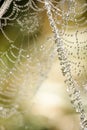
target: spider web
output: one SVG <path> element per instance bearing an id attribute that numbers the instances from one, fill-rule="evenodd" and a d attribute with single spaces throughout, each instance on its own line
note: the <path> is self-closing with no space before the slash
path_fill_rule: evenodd
<path id="1" fill-rule="evenodd" d="M 36 3 L 32 0 L 24 0 L 26 1 L 20 0 L 16 0 L 12 1 L 11 0 L 9 4 L 10 6 L 4 9 L 7 9 L 7 12 L 5 11 L 2 16 L 0 20 L 1 22 L 1 33 L 0 31 L 1 36 L 0 61 L 0 117 L 5 119 L 10 117 L 16 113 L 17 113 L 21 112 L 19 110 L 22 105 L 25 105 L 22 103 L 26 101 L 30 102 L 32 97 L 33 97 L 43 80 L 46 76 L 51 65 L 55 54 L 54 47 L 54 40 L 51 38 L 49 38 L 53 36 L 45 36 L 43 40 L 40 39 L 43 37 L 43 29 L 42 31 L 43 26 L 42 22 L 44 18 L 43 15 L 41 18 L 41 15 L 44 11 L 43 7 L 38 7 Z M 3 2 L 1 8 L 4 4 L 5 6 L 8 5 L 4 2 Z"/>
<path id="2" fill-rule="evenodd" d="M 61 1 L 50 2 L 51 8 L 53 15 L 53 17 L 58 28 L 60 33 L 60 36 L 63 42 L 63 46 L 67 56 L 67 58 L 71 67 L 71 71 L 72 75 L 78 82 L 81 86 L 87 79 L 87 71 L 86 67 L 87 67 L 86 63 L 87 59 L 87 16 L 86 18 L 87 10 L 87 2 L 85 1 L 79 2 L 78 0 L 76 1 L 70 1 L 66 0 L 66 1 L 61 0 Z M 56 3 L 56 6 L 53 5 Z"/>
<path id="3" fill-rule="evenodd" d="M 53 32 L 54 31 L 55 35 L 58 35 L 55 33 L 56 31 L 56 27 L 58 28 L 59 34 L 58 33 L 59 39 L 59 46 L 57 45 L 58 47 L 59 57 L 61 65 L 61 67 L 64 77 L 66 74 L 67 79 L 66 82 L 70 81 L 69 77 L 68 76 L 68 71 L 70 74 L 72 79 L 70 80 L 74 79 L 75 83 L 73 88 L 73 83 L 69 84 L 68 91 L 70 96 L 71 102 L 73 105 L 76 111 L 77 112 L 81 112 L 81 121 L 84 128 L 87 127 L 87 120 L 85 119 L 85 115 L 83 111 L 87 112 L 87 107 L 86 109 L 87 103 L 86 99 L 87 89 L 87 1 L 84 0 L 84 1 L 75 0 L 71 1 L 65 0 L 67 1 L 62 0 L 60 1 L 50 2 L 47 1 L 47 7 L 49 2 L 50 5 L 48 8 L 48 16 L 51 24 L 55 23 L 54 24 Z M 49 13 L 51 16 L 49 9 L 51 5 L 51 10 L 53 18 L 53 22 L 52 20 L 52 17 L 49 16 Z M 70 70 L 68 70 L 67 62 L 70 67 Z M 82 99 L 82 104 L 80 102 L 81 100 L 79 99 Z M 54 6 L 55 2 L 57 4 Z M 63 50 L 65 52 L 62 54 Z M 67 59 L 65 62 L 64 59 Z M 66 56 L 63 55 L 65 54 Z M 60 56 L 61 54 L 61 58 Z M 71 85 L 71 89 L 70 87 Z M 81 105 L 83 104 L 83 106 Z"/>
<path id="4" fill-rule="evenodd" d="M 6 118 L 7 118 L 14 114 L 17 110 L 19 108 L 20 102 L 27 95 L 31 97 L 32 97 L 32 92 L 36 92 L 35 91 L 37 87 L 40 82 L 44 77 L 44 75 L 47 71 L 53 58 L 50 56 L 53 55 L 53 43 L 52 39 L 47 41 L 47 37 L 46 36 L 43 43 L 39 40 L 39 34 L 41 37 L 41 29 L 43 25 L 38 26 L 38 21 L 45 18 L 37 19 L 41 17 L 42 16 L 37 14 L 39 14 L 46 10 L 45 9 L 43 0 L 36 0 L 38 1 L 30 0 L 26 0 L 25 2 L 21 0 L 17 0 L 11 1 L 7 0 L 9 1 L 10 9 L 8 7 L 6 3 L 1 3 L 4 4 L 5 10 L 3 11 L 3 15 L 0 20 L 1 20 L 1 32 L 3 33 L 4 37 L 4 38 L 8 40 L 8 42 L 3 43 L 7 45 L 5 49 L 1 48 L 1 57 L 0 64 L 2 69 L 0 70 L 1 72 L 1 88 L 0 92 L 1 108 L 1 112 L 0 116 Z M 62 39 L 64 44 L 63 45 L 65 53 L 66 51 L 67 58 L 71 67 L 71 74 L 81 87 L 80 89 L 84 89 L 86 86 L 87 77 L 86 79 L 87 72 L 86 69 L 87 44 L 87 37 L 86 39 L 87 31 L 87 16 L 86 18 L 87 10 L 87 3 L 85 0 L 80 2 L 78 0 L 76 1 L 61 0 L 61 1 L 54 0 L 50 0 L 49 2 L 51 6 L 51 10 L 53 15 L 53 17 L 59 30 L 61 38 Z M 15 34 L 17 33 L 16 37 L 14 39 L 14 35 L 12 35 L 10 31 L 9 31 L 8 35 L 11 37 L 8 37 L 6 32 L 8 32 L 9 28 L 7 28 L 9 25 L 13 27 L 17 27 L 17 31 L 15 28 Z M 26 86 L 29 88 L 29 94 L 27 94 L 25 90 Z M 32 25 L 32 24 L 32 19 L 37 23 Z M 20 30 L 18 35 L 18 30 Z M 12 40 L 9 38 L 12 37 Z M 38 4 L 36 3 L 40 3 L 40 5 Z M 32 32 L 33 30 L 34 28 L 34 32 Z M 11 42 L 14 41 L 13 43 Z"/>

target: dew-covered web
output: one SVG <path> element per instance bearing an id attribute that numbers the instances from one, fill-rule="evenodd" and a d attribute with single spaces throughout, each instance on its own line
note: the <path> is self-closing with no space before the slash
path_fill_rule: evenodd
<path id="1" fill-rule="evenodd" d="M 61 37 L 63 47 L 67 56 L 67 58 L 71 67 L 71 71 L 72 75 L 78 82 L 81 81 L 80 84 L 80 86 L 82 82 L 81 79 L 85 81 L 83 81 L 84 83 L 87 79 L 87 71 L 86 67 L 87 53 L 87 4 L 86 0 L 81 1 L 81 2 L 78 0 L 59 0 L 60 1 L 55 0 L 54 1 L 50 1 L 49 3 L 51 7 L 52 15 L 57 27 L 60 34 L 60 39 Z"/>
<path id="2" fill-rule="evenodd" d="M 44 6 L 42 2 L 30 0 L 17 0 L 11 1 L 13 0 L 9 0 L 5 1 L 0 1 L 1 7 L 3 9 L 0 13 L 0 23 L 1 21 L 0 28 L 0 40 L 1 45 L 0 50 L 0 118 L 5 118 L 5 119 L 10 117 L 14 114 L 20 112 L 19 110 L 22 104 L 23 106 L 26 99 L 29 102 L 46 76 L 49 69 L 52 63 L 54 55 L 54 49 L 52 36 L 45 35 L 46 31 L 43 31 L 44 27 L 43 22 L 45 22 L 44 9 L 45 11 Z"/>
<path id="3" fill-rule="evenodd" d="M 69 93 L 70 98 L 73 105 L 76 111 L 76 112 L 80 113 L 81 125 L 82 129 L 87 129 L 87 116 L 85 112 L 84 113 L 85 109 L 87 113 L 86 105 L 87 105 L 86 97 L 87 91 L 87 1 L 85 0 L 81 1 L 77 0 L 64 0 L 58 1 L 56 0 L 53 2 L 46 0 L 45 0 L 45 4 L 47 11 L 48 16 L 49 18 L 50 24 L 54 33 L 54 35 L 56 39 L 58 55 L 60 62 L 62 72 L 65 77 L 68 88 L 67 90 Z M 55 7 L 54 5 L 55 3 Z M 81 100 L 82 98 L 82 102 Z"/>
<path id="4" fill-rule="evenodd" d="M 87 60 L 87 3 L 86 1 L 82 1 L 80 4 L 79 1 L 74 1 L 69 13 L 67 16 L 67 20 L 65 26 L 66 26 L 65 28 L 65 32 L 63 34 L 63 38 L 64 46 L 66 51 L 67 57 L 71 67 L 71 73 L 74 78 L 78 83 L 81 88 L 79 89 L 83 89 L 83 92 L 86 87 L 87 78 L 87 62 L 86 64 Z M 83 87 L 84 85 L 85 87 Z"/>
<path id="5" fill-rule="evenodd" d="M 54 46 L 54 40 L 47 35 L 43 35 L 47 32 L 47 28 L 44 25 L 46 17 L 45 18 L 46 12 L 46 8 L 45 3 L 48 2 L 51 8 L 52 16 L 57 28 L 59 32 L 59 39 L 61 39 L 59 44 L 57 46 L 59 53 L 62 52 L 61 47 L 59 48 L 60 42 L 64 50 L 66 54 L 67 60 L 70 66 L 70 72 L 73 79 L 77 81 L 78 85 L 81 86 L 81 92 L 87 90 L 87 72 L 86 68 L 87 52 L 87 0 L 78 1 L 80 0 L 48 0 L 34 0 L 0 0 L 0 34 L 1 36 L 0 41 L 1 45 L 0 50 L 0 117 L 7 118 L 14 114 L 18 112 L 21 100 L 23 101 L 28 99 L 29 100 L 36 91 L 40 83 L 43 79 L 48 70 L 49 67 L 52 62 L 54 53 L 53 54 Z M 62 71 L 64 75 L 67 73 L 68 69 L 64 68 L 65 62 L 64 60 L 62 66 Z M 54 22 L 50 21 L 49 10 L 48 11 L 48 15 L 49 23 Z M 60 61 L 63 59 L 59 56 Z M 28 91 L 26 91 L 26 87 Z M 63 58 L 62 54 L 61 55 Z M 72 96 L 72 91 L 71 94 Z"/>

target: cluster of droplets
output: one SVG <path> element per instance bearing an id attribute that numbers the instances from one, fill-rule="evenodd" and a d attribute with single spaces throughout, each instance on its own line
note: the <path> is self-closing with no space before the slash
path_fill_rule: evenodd
<path id="1" fill-rule="evenodd" d="M 63 37 L 64 45 L 65 49 L 66 47 L 66 53 L 69 60 L 71 64 L 72 72 L 73 73 L 78 74 L 76 75 L 81 76 L 84 71 L 86 77 L 86 62 L 87 52 L 86 54 L 87 48 L 87 44 L 86 46 L 87 42 L 86 33 L 87 33 L 86 29 L 82 29 L 85 31 L 79 30 L 80 31 L 76 30 L 75 33 L 69 32 L 71 33 L 67 33 L 67 32 L 63 35 L 64 39 Z M 85 40 L 82 40 L 82 36 L 84 39 Z"/>
<path id="2" fill-rule="evenodd" d="M 35 35 L 33 34 L 37 33 L 40 28 L 40 19 L 38 15 L 38 13 L 32 13 L 30 14 L 29 12 L 29 15 L 24 15 L 22 19 L 22 17 L 18 18 L 17 22 L 20 26 L 20 28 L 21 32 L 25 33 L 26 35 L 26 33 L 30 35 Z"/>
<path id="3" fill-rule="evenodd" d="M 86 29 L 85 28 L 83 32 L 78 30 L 79 25 L 80 26 L 79 22 L 77 28 L 75 30 L 75 35 L 74 32 L 71 30 L 73 33 L 69 34 L 68 35 L 69 29 L 72 26 L 68 24 L 69 21 L 72 20 L 72 22 L 75 22 L 75 28 L 77 24 L 77 20 L 75 19 L 77 15 L 75 12 L 76 12 L 76 10 L 74 4 L 76 5 L 75 1 L 71 1 L 70 8 L 70 15 L 68 11 L 68 22 L 65 22 L 64 23 L 65 25 L 62 31 L 60 28 L 59 29 L 56 22 L 54 18 L 54 11 L 52 9 L 52 4 L 47 0 L 45 0 L 45 4 L 47 11 L 48 16 L 53 33 L 54 33 L 55 41 L 57 43 L 58 59 L 59 57 L 62 72 L 66 79 L 65 81 L 68 87 L 67 91 L 69 92 L 70 99 L 76 111 L 76 112 L 80 113 L 81 125 L 82 129 L 87 129 L 87 122 L 86 115 L 84 110 L 82 101 L 80 95 L 78 80 L 74 79 L 76 77 L 74 77 L 72 72 L 73 68 L 73 63 L 75 68 L 75 69 L 79 71 L 77 74 L 79 75 L 81 72 L 81 64 L 83 64 L 83 67 L 87 67 L 82 62 L 83 58 L 85 62 L 86 55 L 85 57 L 86 50 L 85 52 L 86 48 L 87 47 L 85 47 L 87 43 L 85 42 L 86 40 L 86 38 L 83 42 L 83 40 L 78 38 L 79 35 L 83 33 L 86 33 Z M 80 60 L 78 64 L 77 61 L 76 61 L 76 65 L 75 63 L 75 60 Z M 69 37 L 69 40 L 66 38 L 66 36 Z M 83 56 L 79 55 L 82 53 L 83 53 Z M 84 25 L 83 23 L 83 27 L 84 29 Z M 72 40 L 70 38 L 73 37 Z M 75 41 L 74 43 L 74 39 L 75 37 Z M 72 18 L 73 16 L 74 18 L 74 19 Z M 67 19 L 62 19 L 65 20 Z M 73 58 L 70 57 L 72 56 Z M 73 12 L 72 10 L 73 8 Z M 72 49 L 73 48 L 75 49 Z"/>

